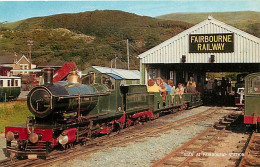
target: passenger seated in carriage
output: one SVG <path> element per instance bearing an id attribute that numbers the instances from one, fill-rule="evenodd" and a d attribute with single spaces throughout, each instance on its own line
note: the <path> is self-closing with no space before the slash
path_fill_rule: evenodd
<path id="1" fill-rule="evenodd" d="M 162 100 L 165 101 L 166 100 L 167 90 L 166 92 L 167 88 L 164 86 L 163 81 L 161 77 L 158 77 L 156 80 L 156 84 L 161 88 L 160 93 L 161 91 Z"/>
<path id="2" fill-rule="evenodd" d="M 196 88 L 191 84 L 193 83 L 188 82 L 188 84 L 185 90 L 186 93 L 196 93 Z"/>
<path id="3" fill-rule="evenodd" d="M 172 89 L 171 88 L 166 82 L 166 81 L 163 80 L 163 85 L 166 89 L 167 93 L 170 94 L 172 93 Z"/>
<path id="4" fill-rule="evenodd" d="M 160 92 L 161 88 L 156 84 L 154 82 L 152 79 L 149 79 L 148 82 L 148 92 Z"/>
<path id="5" fill-rule="evenodd" d="M 168 80 L 168 85 L 170 86 L 171 90 L 172 90 L 170 94 L 171 96 L 171 102 L 174 103 L 174 99 L 176 92 L 175 86 L 173 82 L 173 80 Z"/>
<path id="6" fill-rule="evenodd" d="M 180 83 L 179 82 L 178 87 L 176 90 L 177 94 L 181 95 L 180 96 L 180 100 L 181 99 L 184 92 L 184 88 L 182 83 Z"/>

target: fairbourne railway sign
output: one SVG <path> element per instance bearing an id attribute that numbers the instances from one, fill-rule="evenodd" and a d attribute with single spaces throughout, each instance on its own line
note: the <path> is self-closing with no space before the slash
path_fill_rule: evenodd
<path id="1" fill-rule="evenodd" d="M 189 37 L 189 53 L 227 53 L 234 52 L 234 34 L 232 33 L 227 33 L 223 34 L 190 34 Z"/>

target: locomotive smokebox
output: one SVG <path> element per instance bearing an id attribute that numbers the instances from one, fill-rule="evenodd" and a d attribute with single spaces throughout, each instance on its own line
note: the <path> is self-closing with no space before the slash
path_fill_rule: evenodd
<path id="1" fill-rule="evenodd" d="M 44 85 L 53 85 L 53 77 L 54 69 L 52 68 L 46 68 L 43 70 L 44 74 Z"/>

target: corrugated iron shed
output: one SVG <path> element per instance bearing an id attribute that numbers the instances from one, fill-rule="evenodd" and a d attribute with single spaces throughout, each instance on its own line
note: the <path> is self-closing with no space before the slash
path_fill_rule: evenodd
<path id="1" fill-rule="evenodd" d="M 140 80 L 140 72 L 138 70 L 134 70 L 118 69 L 105 67 L 97 66 L 91 66 L 95 69 L 101 72 L 101 73 L 108 74 L 113 74 L 118 76 L 124 79 L 129 80 Z"/>
<path id="2" fill-rule="evenodd" d="M 182 56 L 185 55 L 186 57 L 186 63 L 210 63 L 210 57 L 212 53 L 189 53 L 189 38 L 190 34 L 217 34 L 234 33 L 234 52 L 226 53 L 214 53 L 215 59 L 215 63 L 260 63 L 260 39 L 236 28 L 226 24 L 211 17 L 208 18 L 208 19 L 198 24 L 175 36 L 166 41 L 143 53 L 138 56 L 141 60 L 140 64 L 159 64 L 182 63 Z"/>

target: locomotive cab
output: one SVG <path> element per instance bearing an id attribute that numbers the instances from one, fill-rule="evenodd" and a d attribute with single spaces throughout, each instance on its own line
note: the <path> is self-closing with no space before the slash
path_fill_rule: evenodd
<path id="1" fill-rule="evenodd" d="M 247 124 L 251 124 L 258 125 L 259 127 L 260 121 L 260 112 L 259 108 L 260 104 L 260 73 L 252 73 L 254 74 L 249 74 L 245 79 L 245 106 L 244 123 Z"/>

